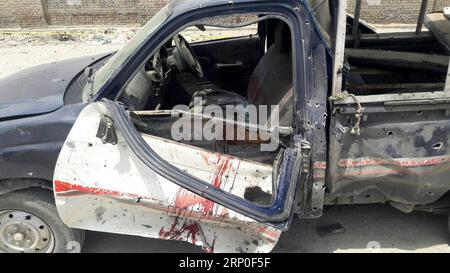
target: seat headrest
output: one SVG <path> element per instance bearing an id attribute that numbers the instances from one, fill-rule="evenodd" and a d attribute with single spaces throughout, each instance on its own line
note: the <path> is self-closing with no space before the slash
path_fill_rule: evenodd
<path id="1" fill-rule="evenodd" d="M 290 54 L 291 52 L 292 44 L 290 28 L 286 23 L 282 21 L 278 21 L 275 26 L 274 45 L 281 51 L 279 52 Z"/>

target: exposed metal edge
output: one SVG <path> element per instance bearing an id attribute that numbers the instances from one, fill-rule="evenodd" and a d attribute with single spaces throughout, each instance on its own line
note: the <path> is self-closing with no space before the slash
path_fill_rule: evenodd
<path id="1" fill-rule="evenodd" d="M 387 94 L 375 95 L 357 96 L 359 103 L 380 103 L 387 104 L 395 102 L 404 102 L 408 101 L 409 104 L 416 102 L 419 103 L 425 100 L 429 103 L 433 103 L 434 100 L 436 104 L 437 103 L 447 103 L 447 101 L 450 97 L 450 92 L 444 91 L 439 91 L 435 92 L 427 92 L 407 93 Z M 348 98 L 348 99 L 334 102 L 335 105 L 348 105 L 355 104 L 355 100 L 352 98 Z"/>

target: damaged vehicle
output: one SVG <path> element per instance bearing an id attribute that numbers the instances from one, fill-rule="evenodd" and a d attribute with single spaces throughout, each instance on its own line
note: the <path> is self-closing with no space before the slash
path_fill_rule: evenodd
<path id="1" fill-rule="evenodd" d="M 325 205 L 388 203 L 406 213 L 418 210 L 448 214 L 450 183 L 450 115 L 449 36 L 450 22 L 443 12 L 426 15 L 423 8 L 416 33 L 380 34 L 360 20 L 360 4 L 352 16 L 347 15 L 347 1 L 285 0 L 188 1 L 174 0 L 149 21 L 127 46 L 116 53 L 55 63 L 26 70 L 2 80 L 0 86 L 0 252 L 58 252 L 80 250 L 83 243 L 83 229 L 187 242 L 200 246 L 205 252 L 271 252 L 295 214 L 304 219 L 321 217 Z M 215 28 L 241 29 L 236 36 L 226 37 L 201 34 Z M 212 138 L 203 136 L 209 127 L 214 134 Z M 236 110 L 232 116 L 223 114 L 231 107 Z M 192 32 L 200 33 L 201 40 L 192 39 Z M 424 23 L 431 31 L 421 31 Z"/>

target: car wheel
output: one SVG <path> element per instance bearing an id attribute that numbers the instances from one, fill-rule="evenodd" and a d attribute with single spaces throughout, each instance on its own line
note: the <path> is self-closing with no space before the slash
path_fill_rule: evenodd
<path id="1" fill-rule="evenodd" d="M 17 191 L 5 194 L 0 196 L 0 252 L 27 253 L 43 253 L 80 252 L 84 239 L 84 231 L 71 229 L 64 224 L 59 217 L 54 202 L 53 194 L 50 191 L 38 188 L 31 188 L 25 190 Z"/>

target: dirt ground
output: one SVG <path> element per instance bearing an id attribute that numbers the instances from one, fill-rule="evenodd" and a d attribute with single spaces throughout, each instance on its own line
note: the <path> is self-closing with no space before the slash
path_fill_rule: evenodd
<path id="1" fill-rule="evenodd" d="M 0 29 L 0 79 L 28 67 L 55 61 L 116 51 L 125 45 L 134 35 L 139 28 L 135 27 L 90 27 L 78 28 L 73 27 L 69 28 L 22 29 Z M 253 34 L 257 31 L 249 27 L 244 30 L 212 29 L 202 32 L 196 29 L 191 28 L 183 32 L 183 36 L 190 42 L 198 41 L 206 37 L 225 38 L 240 35 Z"/>
<path id="2" fill-rule="evenodd" d="M 450 253 L 450 236 L 448 230 L 446 215 L 435 215 L 424 213 L 418 213 L 404 214 L 387 205 L 365 205 L 361 206 L 339 206 L 326 209 L 323 217 L 316 220 L 295 220 L 292 224 L 291 229 L 283 234 L 274 252 L 443 252 Z M 91 28 L 56 28 L 50 29 L 16 30 L 0 29 L 0 78 L 34 65 L 65 59 L 114 51 L 123 46 L 134 34 L 138 27 L 93 27 Z M 138 237 L 108 234 L 88 231 L 85 245 L 84 252 L 200 252 L 199 248 L 186 243 L 157 240 Z M 339 234 L 319 236 L 316 228 L 339 223 L 343 228 Z M 237 33 L 220 31 L 215 36 L 225 37 Z M 385 31 L 394 32 L 399 26 L 391 26 Z M 190 36 L 191 40 L 197 39 L 194 34 Z"/>

